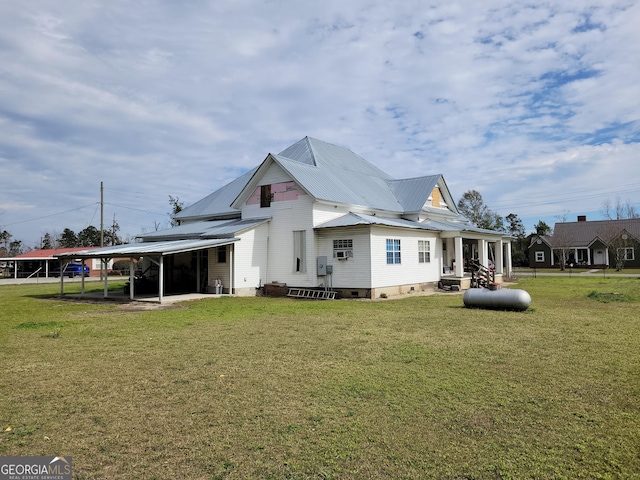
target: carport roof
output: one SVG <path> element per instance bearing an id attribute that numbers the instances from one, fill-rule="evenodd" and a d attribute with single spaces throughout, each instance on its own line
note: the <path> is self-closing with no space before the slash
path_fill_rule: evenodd
<path id="1" fill-rule="evenodd" d="M 72 257 L 73 258 L 105 258 L 128 257 L 138 257 L 152 255 L 161 256 L 205 249 L 216 246 L 220 246 L 230 244 L 240 240 L 237 238 L 225 238 L 223 239 L 214 239 L 182 240 L 151 242 L 142 242 L 80 251 L 76 251 L 72 253 L 65 253 L 54 255 L 60 258 Z"/>

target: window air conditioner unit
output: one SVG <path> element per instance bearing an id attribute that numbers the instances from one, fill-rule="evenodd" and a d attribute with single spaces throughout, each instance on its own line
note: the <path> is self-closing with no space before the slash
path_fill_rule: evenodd
<path id="1" fill-rule="evenodd" d="M 340 260 L 345 260 L 353 256 L 353 255 L 351 250 L 337 250 L 335 254 L 336 258 L 338 258 Z"/>

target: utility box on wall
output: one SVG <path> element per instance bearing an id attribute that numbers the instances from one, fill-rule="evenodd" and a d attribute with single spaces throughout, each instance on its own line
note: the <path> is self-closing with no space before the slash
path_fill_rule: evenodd
<path id="1" fill-rule="evenodd" d="M 326 276 L 327 274 L 327 256 L 318 256 L 317 259 L 317 275 L 320 276 Z"/>

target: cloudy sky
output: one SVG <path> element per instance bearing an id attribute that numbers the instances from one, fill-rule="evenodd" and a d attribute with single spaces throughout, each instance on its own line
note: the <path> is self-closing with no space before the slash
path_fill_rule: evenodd
<path id="1" fill-rule="evenodd" d="M 480 192 L 488 206 L 501 215 L 518 214 L 529 233 L 540 218 L 551 224 L 561 215 L 600 218 L 605 200 L 628 202 L 640 210 L 640 3 L 635 0 L 515 1 L 511 0 L 321 1 L 264 0 L 158 1 L 0 1 L 0 230 L 7 230 L 27 246 L 36 246 L 45 232 L 59 233 L 66 227 L 78 231 L 90 225 L 99 226 L 100 181 L 104 182 L 105 224 L 118 221 L 124 238 L 167 225 L 170 194 L 189 205 L 306 135 L 347 147 L 397 178 L 443 174 L 456 200 L 471 188 Z"/>

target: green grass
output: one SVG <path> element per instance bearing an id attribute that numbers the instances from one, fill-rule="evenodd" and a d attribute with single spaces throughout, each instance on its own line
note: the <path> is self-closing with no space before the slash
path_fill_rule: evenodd
<path id="1" fill-rule="evenodd" d="M 75 303 L 47 297 L 58 292 L 56 285 L 0 287 L 0 366 L 0 455 L 72 455 L 76 478 L 202 478 L 206 479 L 285 478 L 392 478 L 640 478 L 640 357 L 639 280 L 630 278 L 587 278 L 543 277 L 524 279 L 516 286 L 530 292 L 533 305 L 524 313 L 463 308 L 460 295 L 411 296 L 383 301 L 307 301 L 260 298 L 222 298 L 191 302 L 170 310 L 130 311 L 114 304 Z"/>

